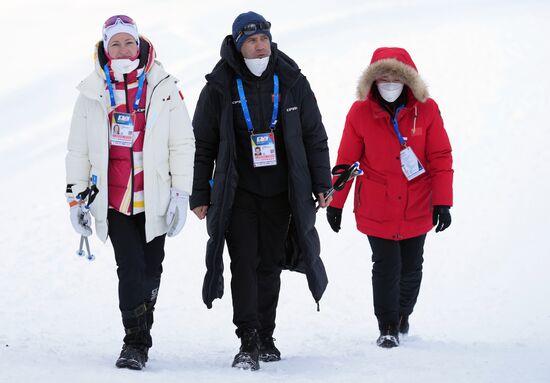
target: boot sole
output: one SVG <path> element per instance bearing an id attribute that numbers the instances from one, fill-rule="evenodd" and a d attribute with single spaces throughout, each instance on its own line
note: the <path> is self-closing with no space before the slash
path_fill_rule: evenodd
<path id="1" fill-rule="evenodd" d="M 259 360 L 263 362 L 272 362 L 279 361 L 281 360 L 280 356 L 279 356 L 275 354 L 260 354 L 259 356 Z"/>
<path id="2" fill-rule="evenodd" d="M 260 369 L 259 364 L 255 364 L 247 362 L 240 362 L 232 364 L 232 367 L 235 368 L 243 370 L 248 370 L 255 371 Z"/>
<path id="3" fill-rule="evenodd" d="M 391 348 L 398 347 L 399 345 L 399 340 L 393 336 L 389 335 L 386 335 L 377 340 L 377 345 L 382 348 Z"/>
<path id="4" fill-rule="evenodd" d="M 120 359 L 115 363 L 116 367 L 121 368 L 127 368 L 133 370 L 141 370 L 146 366 L 144 365 L 143 365 L 139 362 L 135 360 L 127 359 Z"/>
<path id="5" fill-rule="evenodd" d="M 241 354 L 239 358 L 236 357 L 240 355 L 237 355 L 234 360 L 232 364 L 232 367 L 244 370 L 250 370 L 254 371 L 259 369 L 260 368 L 258 360 L 254 360 L 254 359 L 247 355 L 242 355 Z"/>

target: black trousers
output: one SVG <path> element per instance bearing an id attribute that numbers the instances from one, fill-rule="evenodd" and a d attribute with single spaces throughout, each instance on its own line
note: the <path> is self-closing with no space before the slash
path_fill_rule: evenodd
<path id="1" fill-rule="evenodd" d="M 108 233 L 114 249 L 119 283 L 118 289 L 119 301 L 119 306 L 126 331 L 125 343 L 137 343 L 151 346 L 151 341 L 149 331 L 152 325 L 153 319 L 152 315 L 160 284 L 164 254 L 165 235 L 159 236 L 147 243 L 145 233 L 145 214 L 141 213 L 133 216 L 127 216 L 113 209 L 109 209 L 108 214 L 109 229 Z"/>
<path id="2" fill-rule="evenodd" d="M 408 316 L 412 313 L 419 293 L 422 277 L 423 250 L 426 234 L 420 236 L 398 241 L 391 240 L 368 236 L 373 254 L 372 259 L 373 263 L 372 278 L 375 314 L 381 329 L 388 324 L 398 325 L 400 315 Z"/>
<path id="3" fill-rule="evenodd" d="M 271 197 L 263 197 L 238 189 L 234 201 L 229 227 L 226 233 L 226 239 L 231 262 L 231 270 L 232 274 L 231 285 L 233 305 L 233 322 L 237 327 L 236 334 L 240 337 L 244 329 L 257 329 L 261 336 L 271 336 L 275 328 L 276 311 L 280 289 L 280 277 L 284 256 L 284 245 L 289 226 L 290 212 L 287 192 Z"/>

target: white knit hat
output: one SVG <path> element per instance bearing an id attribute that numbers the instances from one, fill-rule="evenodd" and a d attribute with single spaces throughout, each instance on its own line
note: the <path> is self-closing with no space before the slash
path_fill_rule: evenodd
<path id="1" fill-rule="evenodd" d="M 103 30 L 103 42 L 105 51 L 107 52 L 108 44 L 111 38 L 115 35 L 119 33 L 127 33 L 131 35 L 136 41 L 139 47 L 139 37 L 136 23 L 130 17 L 123 15 L 116 15 L 111 17 L 104 23 Z"/>

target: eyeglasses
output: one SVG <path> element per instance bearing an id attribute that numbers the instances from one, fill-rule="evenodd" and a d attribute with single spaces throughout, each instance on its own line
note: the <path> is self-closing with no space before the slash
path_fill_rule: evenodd
<path id="1" fill-rule="evenodd" d="M 118 23 L 127 24 L 135 26 L 136 24 L 134 20 L 128 16 L 124 15 L 114 15 L 106 20 L 103 27 L 105 29 L 110 27 L 113 26 Z"/>
<path id="2" fill-rule="evenodd" d="M 243 35 L 245 36 L 249 36 L 257 32 L 258 31 L 269 31 L 271 26 L 271 22 L 266 21 L 265 22 L 253 23 L 248 24 L 243 27 L 239 33 L 239 34 L 235 41 L 236 43 Z"/>

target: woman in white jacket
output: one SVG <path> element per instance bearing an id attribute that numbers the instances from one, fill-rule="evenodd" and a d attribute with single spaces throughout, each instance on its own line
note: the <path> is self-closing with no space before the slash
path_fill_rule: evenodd
<path id="1" fill-rule="evenodd" d="M 110 237 L 114 249 L 119 280 L 119 305 L 125 330 L 124 345 L 115 366 L 136 369 L 144 368 L 152 342 L 150 333 L 162 270 L 165 236 L 175 236 L 182 228 L 186 219 L 189 195 L 192 189 L 195 143 L 190 119 L 175 78 L 165 72 L 161 64 L 156 60 L 152 44 L 138 33 L 135 22 L 129 16 L 117 15 L 108 19 L 103 26 L 103 39 L 95 45 L 95 70 L 78 87 L 80 94 L 75 106 L 68 143 L 66 162 L 67 197 L 70 207 L 72 224 L 77 233 L 88 237 L 92 233 L 90 216 L 83 203 L 88 190 L 97 188 L 98 192 L 90 208 L 97 234 L 104 243 Z"/>

